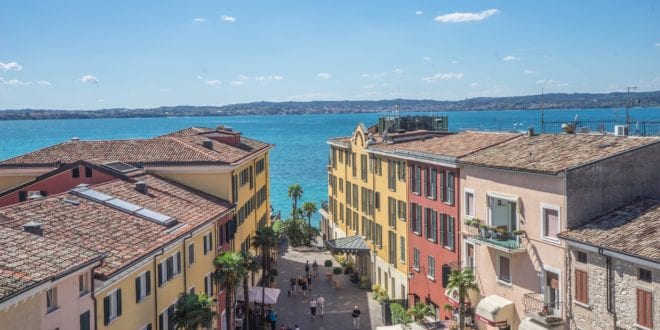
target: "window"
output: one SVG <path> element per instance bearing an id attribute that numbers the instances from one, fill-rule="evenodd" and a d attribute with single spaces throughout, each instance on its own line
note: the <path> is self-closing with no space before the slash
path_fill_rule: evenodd
<path id="1" fill-rule="evenodd" d="M 557 235 L 560 230 L 559 215 L 559 211 L 558 207 L 550 206 L 542 204 L 542 222 L 542 237 L 554 240 L 557 240 Z"/>
<path id="2" fill-rule="evenodd" d="M 584 304 L 588 304 L 588 277 L 587 272 L 580 270 L 575 270 L 575 300 Z"/>
<path id="3" fill-rule="evenodd" d="M 90 288 L 89 283 L 90 283 L 89 279 L 90 275 L 87 271 L 86 273 L 80 274 L 78 278 L 79 286 L 79 296 L 82 296 L 88 293 Z"/>
<path id="4" fill-rule="evenodd" d="M 406 211 L 407 207 L 405 202 L 401 201 L 397 201 L 397 206 L 398 216 L 400 220 L 405 221 L 406 221 Z"/>
<path id="5" fill-rule="evenodd" d="M 141 327 L 139 330 L 152 330 L 152 324 L 150 323 L 148 324 L 147 324 Z"/>
<path id="6" fill-rule="evenodd" d="M 446 184 L 446 188 L 445 192 L 444 199 L 443 201 L 449 204 L 453 205 L 454 203 L 454 184 L 455 186 L 454 173 L 452 172 L 446 172 L 446 178 L 445 182 Z"/>
<path id="7" fill-rule="evenodd" d="M 188 245 L 188 266 L 191 266 L 195 261 L 195 254 L 194 243 L 192 243 Z"/>
<path id="8" fill-rule="evenodd" d="M 420 252 L 418 249 L 414 248 L 413 249 L 413 268 L 417 271 L 419 271 L 420 265 Z"/>
<path id="9" fill-rule="evenodd" d="M 136 302 L 138 303 L 144 300 L 148 296 L 150 295 L 151 291 L 151 275 L 150 271 L 146 271 L 138 276 L 135 280 L 136 292 Z"/>
<path id="10" fill-rule="evenodd" d="M 390 160 L 388 160 L 388 165 L 387 163 L 388 171 L 388 188 L 392 191 L 396 191 L 396 161 Z"/>
<path id="11" fill-rule="evenodd" d="M 418 195 L 421 193 L 421 169 L 420 167 L 416 165 L 412 167 L 411 174 L 411 178 L 412 192 Z"/>
<path id="12" fill-rule="evenodd" d="M 93 173 L 92 168 L 85 166 L 85 177 L 92 177 Z"/>
<path id="13" fill-rule="evenodd" d="M 376 209 L 380 210 L 380 192 L 374 192 L 374 204 Z M 373 216 L 373 211 L 372 214 Z"/>
<path id="14" fill-rule="evenodd" d="M 357 177 L 357 170 L 356 155 L 355 153 L 351 153 L 352 175 L 353 177 Z"/>
<path id="15" fill-rule="evenodd" d="M 72 177 L 75 178 L 79 178 L 80 176 L 80 170 L 77 166 L 76 168 L 73 168 L 71 172 L 72 173 Z"/>
<path id="16" fill-rule="evenodd" d="M 90 330 L 91 328 L 90 316 L 90 312 L 89 310 L 80 315 L 79 320 L 80 326 L 80 330 Z"/>
<path id="17" fill-rule="evenodd" d="M 341 178 L 339 178 L 339 191 L 342 192 L 344 191 L 344 180 Z"/>
<path id="18" fill-rule="evenodd" d="M 204 255 L 205 255 L 209 254 L 207 253 L 213 250 L 213 246 L 212 241 L 213 241 L 212 237 L 212 233 L 207 233 L 209 234 L 204 235 L 204 241 L 203 239 L 204 249 Z"/>
<path id="19" fill-rule="evenodd" d="M 396 265 L 397 257 L 396 244 L 397 246 L 396 237 L 396 233 L 392 232 L 393 231 L 388 231 L 389 241 L 388 239 L 389 249 L 389 263 L 392 265 Z"/>
<path id="20" fill-rule="evenodd" d="M 473 191 L 468 191 L 466 188 L 465 195 L 465 206 L 464 204 L 465 211 L 465 215 L 470 217 L 474 217 L 475 215 L 474 193 Z"/>
<path id="21" fill-rule="evenodd" d="M 587 253 L 582 251 L 576 251 L 576 256 L 577 262 L 586 264 L 588 262 L 587 257 Z"/>
<path id="22" fill-rule="evenodd" d="M 647 328 L 653 328 L 653 294 L 650 292 L 641 289 L 637 289 L 637 324 Z"/>
<path id="23" fill-rule="evenodd" d="M 347 205 L 351 205 L 351 201 L 352 199 L 351 195 L 352 191 L 352 186 L 350 182 L 346 181 L 346 188 L 345 201 Z"/>
<path id="24" fill-rule="evenodd" d="M 650 283 L 652 282 L 652 273 L 651 271 L 647 269 L 639 268 L 638 273 L 638 280 Z"/>
<path id="25" fill-rule="evenodd" d="M 47 290 L 46 295 L 47 305 L 46 303 L 47 309 L 47 313 L 50 313 L 58 309 L 57 302 L 57 287 Z"/>
<path id="26" fill-rule="evenodd" d="M 122 312 L 122 306 L 121 289 L 117 289 L 105 297 L 103 301 L 104 309 L 104 324 L 107 325 L 113 320 L 121 316 Z"/>
<path id="27" fill-rule="evenodd" d="M 173 323 L 173 318 L 175 310 L 175 306 L 176 305 L 172 304 L 160 314 L 159 315 L 159 330 L 174 330 Z"/>
<path id="28" fill-rule="evenodd" d="M 474 244 L 468 243 L 466 240 L 465 245 L 465 268 L 471 269 L 475 268 L 476 264 L 475 257 L 475 248 Z"/>
<path id="29" fill-rule="evenodd" d="M 412 222 L 411 227 L 412 231 L 418 235 L 421 235 L 421 220 L 422 222 L 421 206 L 417 204 L 413 203 L 411 205 L 411 212 Z"/>
<path id="30" fill-rule="evenodd" d="M 442 221 L 441 228 L 441 237 L 443 246 L 453 251 L 455 247 L 454 233 L 455 219 L 448 215 L 442 213 L 441 220 Z"/>
<path id="31" fill-rule="evenodd" d="M 394 198 L 390 197 L 388 197 L 388 226 L 395 229 L 396 227 L 396 202 L 397 202 Z"/>
<path id="32" fill-rule="evenodd" d="M 437 242 L 437 212 L 430 208 L 425 208 L 425 237 L 433 242 Z"/>
<path id="33" fill-rule="evenodd" d="M 511 283 L 511 271 L 510 266 L 511 266 L 509 258 L 498 254 L 497 259 L 497 275 L 498 281 L 500 281 L 509 284 Z"/>
<path id="34" fill-rule="evenodd" d="M 400 259 L 401 263 L 405 263 L 406 255 L 405 241 L 405 237 L 404 236 L 400 236 Z"/>
<path id="35" fill-rule="evenodd" d="M 361 177 L 362 181 L 366 182 L 368 178 L 367 177 L 367 167 L 368 169 L 367 156 L 365 155 L 361 155 L 360 159 L 361 169 Z"/>
<path id="36" fill-rule="evenodd" d="M 375 228 L 374 239 L 375 244 L 379 246 L 382 246 L 382 226 L 379 224 L 375 224 Z"/>
<path id="37" fill-rule="evenodd" d="M 431 256 L 428 256 L 428 271 L 427 276 L 432 279 L 435 279 L 435 258 Z"/>
<path id="38" fill-rule="evenodd" d="M 256 162 L 255 168 L 255 172 L 257 176 L 265 170 L 265 158 L 262 158 Z"/>
<path id="39" fill-rule="evenodd" d="M 435 200 L 437 197 L 437 171 L 435 168 L 430 171 L 430 177 L 426 179 L 429 180 L 430 189 L 430 193 L 429 197 Z"/>
<path id="40" fill-rule="evenodd" d="M 158 265 L 158 285 L 159 287 L 170 280 L 174 277 L 181 272 L 181 253 L 177 251 L 177 253 L 169 257 L 160 263 Z"/>
<path id="41" fill-rule="evenodd" d="M 343 163 L 343 158 L 344 152 L 342 150 L 338 150 L 338 157 L 339 163 Z"/>
<path id="42" fill-rule="evenodd" d="M 431 172 L 429 167 L 426 167 L 424 170 L 424 175 L 425 179 L 424 184 L 424 194 L 427 198 L 431 196 L 431 185 L 430 187 L 431 181 Z"/>
<path id="43" fill-rule="evenodd" d="M 213 284 L 214 286 L 213 279 L 213 273 L 210 273 L 206 275 L 204 279 L 204 288 L 205 286 L 204 293 L 209 297 L 213 297 L 214 291 Z"/>

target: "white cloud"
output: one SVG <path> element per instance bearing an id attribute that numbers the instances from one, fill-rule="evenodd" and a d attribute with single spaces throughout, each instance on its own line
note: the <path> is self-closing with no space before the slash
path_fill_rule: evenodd
<path id="1" fill-rule="evenodd" d="M 201 23 L 206 22 L 206 18 L 204 17 L 197 17 L 192 19 L 194 20 L 193 21 L 197 23 Z"/>
<path id="2" fill-rule="evenodd" d="M 442 23 L 457 23 L 475 21 L 481 21 L 500 12 L 496 9 L 489 9 L 478 13 L 474 12 L 457 12 L 443 15 L 435 17 L 435 20 Z"/>
<path id="3" fill-rule="evenodd" d="M 432 61 L 432 57 L 431 57 L 425 56 L 427 57 L 423 57 L 423 61 L 427 62 L 431 62 Z"/>
<path id="4" fill-rule="evenodd" d="M 230 84 L 233 86 L 241 86 L 246 84 L 248 83 L 244 80 L 233 80 L 235 81 L 230 81 Z"/>
<path id="5" fill-rule="evenodd" d="M 205 83 L 206 85 L 213 86 L 217 86 L 223 83 L 219 80 L 206 80 Z"/>
<path id="6" fill-rule="evenodd" d="M 423 15 L 423 11 L 419 10 L 417 10 L 415 14 L 418 16 Z"/>
<path id="7" fill-rule="evenodd" d="M 660 43 L 656 43 L 655 46 L 656 47 L 660 47 Z"/>
<path id="8" fill-rule="evenodd" d="M 95 76 L 91 75 L 83 75 L 79 80 L 80 82 L 88 84 L 95 84 L 99 83 L 99 81 Z"/>
<path id="9" fill-rule="evenodd" d="M 521 60 L 521 58 L 510 55 L 508 55 L 504 57 L 501 59 L 504 61 L 517 61 Z"/>
<path id="10" fill-rule="evenodd" d="M 332 75 L 330 73 L 326 73 L 322 72 L 324 73 L 318 73 L 317 76 L 318 78 L 326 80 L 332 78 Z"/>
<path id="11" fill-rule="evenodd" d="M 561 83 L 556 81 L 552 79 L 541 79 L 536 81 L 536 84 L 548 88 L 557 88 L 566 87 L 570 85 L 567 83 Z"/>
<path id="12" fill-rule="evenodd" d="M 254 79 L 257 81 L 271 81 L 276 80 L 274 81 L 279 81 L 284 79 L 284 77 L 279 75 L 269 75 L 267 76 L 256 76 Z"/>
<path id="13" fill-rule="evenodd" d="M 450 62 L 452 63 L 450 64 L 457 64 L 460 62 L 456 60 L 454 60 Z"/>
<path id="14" fill-rule="evenodd" d="M 30 82 L 26 82 L 15 79 L 6 80 L 2 77 L 0 77 L 0 84 L 4 85 L 15 86 L 23 86 L 32 84 Z"/>
<path id="15" fill-rule="evenodd" d="M 478 82 L 474 82 L 469 85 L 471 88 L 476 88 L 481 86 Z"/>
<path id="16" fill-rule="evenodd" d="M 197 74 L 196 79 L 200 80 L 204 79 L 204 77 L 200 75 L 198 75 Z"/>
<path id="17" fill-rule="evenodd" d="M 539 79 L 541 80 L 537 80 L 536 83 L 538 85 L 548 85 L 556 83 L 554 80 L 550 79 Z"/>
<path id="18" fill-rule="evenodd" d="M 462 79 L 464 75 L 462 72 L 460 73 L 439 73 L 432 76 L 427 77 L 423 77 L 422 80 L 428 83 L 433 83 L 439 80 L 456 79 Z"/>
<path id="19" fill-rule="evenodd" d="M 532 70 L 526 69 L 522 72 L 527 75 L 535 74 L 536 72 Z"/>
<path id="20" fill-rule="evenodd" d="M 36 84 L 44 86 L 51 86 L 51 83 L 49 81 L 41 80 L 39 81 L 37 81 Z"/>
<path id="21" fill-rule="evenodd" d="M 236 21 L 236 18 L 232 16 L 224 15 L 222 15 L 221 18 L 221 20 L 225 22 L 229 22 L 232 23 Z"/>
<path id="22" fill-rule="evenodd" d="M 249 77 L 245 75 L 241 74 L 239 74 L 238 77 L 239 80 L 249 80 Z"/>
<path id="23" fill-rule="evenodd" d="M 20 71 L 22 68 L 22 66 L 16 62 L 7 62 L 9 63 L 0 62 L 0 71 L 11 71 L 9 70 Z"/>
<path id="24" fill-rule="evenodd" d="M 396 68 L 392 71 L 396 74 L 400 74 L 404 71 L 403 70 L 399 68 Z"/>

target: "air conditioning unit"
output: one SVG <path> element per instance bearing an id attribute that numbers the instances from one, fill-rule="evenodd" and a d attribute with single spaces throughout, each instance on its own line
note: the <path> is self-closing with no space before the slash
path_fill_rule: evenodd
<path id="1" fill-rule="evenodd" d="M 627 136 L 628 134 L 628 127 L 625 125 L 615 125 L 614 128 L 614 135 L 617 136 Z"/>

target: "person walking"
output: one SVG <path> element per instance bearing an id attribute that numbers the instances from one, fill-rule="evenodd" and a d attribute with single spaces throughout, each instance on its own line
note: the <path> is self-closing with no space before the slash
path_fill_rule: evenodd
<path id="1" fill-rule="evenodd" d="M 319 294 L 316 300 L 319 311 L 320 317 L 323 318 L 324 316 L 324 304 L 325 300 L 323 296 Z"/>
<path id="2" fill-rule="evenodd" d="M 317 308 L 316 296 L 315 298 L 313 295 L 309 301 L 310 310 L 311 314 L 311 319 L 315 319 Z"/>
<path id="3" fill-rule="evenodd" d="M 305 279 L 301 278 L 299 280 L 301 284 L 301 289 L 303 294 L 303 298 L 306 298 L 307 290 L 308 289 L 307 282 Z"/>
<path id="4" fill-rule="evenodd" d="M 270 322 L 271 330 L 276 330 L 277 313 L 273 310 L 271 309 L 269 309 L 267 317 L 268 321 Z"/>
<path id="5" fill-rule="evenodd" d="M 353 324 L 353 329 L 359 329 L 360 327 L 360 315 L 361 313 L 357 305 L 354 308 L 353 312 L 352 310 Z"/>
<path id="6" fill-rule="evenodd" d="M 306 262 L 305 268 L 306 276 L 310 274 L 309 273 L 310 269 L 308 259 Z"/>
<path id="7" fill-rule="evenodd" d="M 296 296 L 297 286 L 297 282 L 296 278 L 292 278 L 290 279 L 292 295 L 295 296 Z"/>
<path id="8" fill-rule="evenodd" d="M 313 273 L 314 278 L 315 277 L 318 277 L 319 272 L 318 271 L 318 264 L 316 260 L 315 259 L 312 265 Z"/>
<path id="9" fill-rule="evenodd" d="M 313 275 L 309 274 L 306 279 L 308 288 L 311 293 L 312 291 L 312 276 Z"/>

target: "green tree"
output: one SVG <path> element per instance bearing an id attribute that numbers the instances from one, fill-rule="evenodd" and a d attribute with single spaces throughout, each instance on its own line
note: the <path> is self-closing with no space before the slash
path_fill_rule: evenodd
<path id="1" fill-rule="evenodd" d="M 307 225 L 305 221 L 299 218 L 295 218 L 293 219 L 289 219 L 283 222 L 282 225 L 283 233 L 288 238 L 290 246 L 299 246 L 306 245 L 309 238 Z"/>
<path id="2" fill-rule="evenodd" d="M 308 221 L 308 228 L 312 228 L 311 223 L 311 219 L 312 215 L 316 213 L 318 209 L 316 204 L 312 202 L 304 202 L 302 206 L 302 210 L 305 216 L 307 217 Z M 310 230 L 309 234 L 310 238 L 310 242 L 312 238 L 312 233 Z"/>
<path id="3" fill-rule="evenodd" d="M 435 313 L 434 309 L 428 304 L 426 304 L 418 302 L 412 307 L 408 310 L 409 315 L 410 315 L 414 318 L 416 322 L 425 323 L 425 317 L 428 316 L 433 316 Z"/>
<path id="4" fill-rule="evenodd" d="M 469 291 L 473 290 L 475 291 L 479 291 L 479 288 L 475 281 L 475 277 L 472 269 L 465 269 L 463 270 L 454 270 L 450 275 L 448 281 L 448 288 L 453 289 L 458 291 L 459 299 L 459 327 L 461 330 L 465 329 L 465 299 L 467 298 Z"/>
<path id="5" fill-rule="evenodd" d="M 212 301 L 206 294 L 182 293 L 179 297 L 176 303 L 175 312 L 173 316 L 174 329 L 195 330 L 201 327 L 210 327 L 212 321 L 216 314 L 212 309 Z"/>
<path id="6" fill-rule="evenodd" d="M 263 271 L 262 276 L 262 286 L 266 286 L 265 280 L 267 277 L 267 275 L 270 271 L 270 257 L 274 249 L 276 249 L 279 243 L 279 238 L 275 232 L 272 227 L 263 227 L 256 230 L 255 235 L 252 240 L 252 247 L 261 252 L 262 258 L 262 267 Z"/>
<path id="7" fill-rule="evenodd" d="M 289 186 L 288 191 L 288 196 L 293 200 L 292 209 L 292 217 L 294 217 L 295 219 L 296 214 L 297 204 L 298 200 L 302 197 L 303 193 L 303 188 L 298 184 L 294 184 Z"/>
<path id="8" fill-rule="evenodd" d="M 217 270 L 215 276 L 216 282 L 221 283 L 226 287 L 226 308 L 227 314 L 226 323 L 227 329 L 232 329 L 233 309 L 234 291 L 242 279 L 246 276 L 248 271 L 245 267 L 245 262 L 243 256 L 237 252 L 223 252 L 214 259 L 214 264 Z"/>
<path id="9" fill-rule="evenodd" d="M 405 330 L 408 328 L 408 324 L 412 322 L 412 320 L 410 316 L 402 305 L 398 303 L 393 303 L 389 305 L 392 317 L 392 324 L 401 324 Z"/>
<path id="10" fill-rule="evenodd" d="M 243 293 L 244 297 L 242 301 L 249 302 L 249 291 L 248 278 L 247 274 L 251 271 L 251 278 L 254 279 L 254 274 L 257 264 L 254 256 L 249 253 L 242 254 L 243 260 L 243 266 L 245 269 L 245 275 L 242 279 L 243 285 Z M 248 304 L 243 304 L 242 308 L 245 319 L 243 323 L 243 328 L 245 329 L 249 326 L 250 322 L 250 313 L 248 313 Z M 254 285 L 254 280 L 253 281 L 253 287 Z"/>

